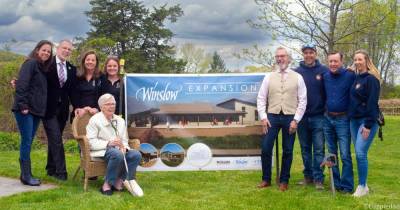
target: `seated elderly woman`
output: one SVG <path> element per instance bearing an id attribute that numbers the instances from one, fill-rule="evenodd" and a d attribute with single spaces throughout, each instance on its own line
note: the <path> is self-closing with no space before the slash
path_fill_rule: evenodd
<path id="1" fill-rule="evenodd" d="M 105 181 L 100 191 L 103 195 L 112 195 L 113 191 L 122 191 L 123 185 L 135 196 L 143 197 L 143 192 L 142 190 L 135 180 L 136 169 L 140 162 L 141 158 L 141 153 L 138 151 L 130 148 L 128 144 L 128 137 L 124 119 L 114 114 L 116 107 L 116 102 L 114 98 L 111 94 L 104 94 L 99 98 L 98 102 L 101 112 L 97 113 L 90 119 L 86 129 L 87 133 L 86 134 L 90 144 L 91 153 L 91 157 L 102 158 L 105 160 L 107 167 L 106 172 Z"/>

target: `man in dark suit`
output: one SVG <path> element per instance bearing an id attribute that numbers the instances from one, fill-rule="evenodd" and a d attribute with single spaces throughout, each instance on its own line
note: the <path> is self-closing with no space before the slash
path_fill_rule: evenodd
<path id="1" fill-rule="evenodd" d="M 45 117 L 43 120 L 43 124 L 48 140 L 48 155 L 46 168 L 48 176 L 52 176 L 60 180 L 67 180 L 67 174 L 65 156 L 62 135 L 65 126 L 69 115 L 69 106 L 70 102 L 69 95 L 76 73 L 76 67 L 67 61 L 67 58 L 71 55 L 72 49 L 72 42 L 69 40 L 61 40 L 56 50 L 56 56 L 53 57 L 52 63 L 47 74 L 48 89 L 47 104 L 47 108 Z"/>

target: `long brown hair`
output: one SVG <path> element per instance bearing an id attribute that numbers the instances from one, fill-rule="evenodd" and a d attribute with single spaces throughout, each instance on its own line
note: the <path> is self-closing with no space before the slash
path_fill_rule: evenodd
<path id="1" fill-rule="evenodd" d="M 82 79 L 85 78 L 86 74 L 87 74 L 87 70 L 85 66 L 85 60 L 88 55 L 95 55 L 96 59 L 96 63 L 93 76 L 95 80 L 96 79 L 99 78 L 100 74 L 99 65 L 99 61 L 98 56 L 97 56 L 95 51 L 94 50 L 91 50 L 87 51 L 80 56 L 81 58 L 81 65 L 78 71 L 77 72 L 77 77 Z"/>
<path id="2" fill-rule="evenodd" d="M 120 66 L 119 59 L 117 56 L 108 56 L 105 62 L 104 67 L 104 72 L 103 72 L 108 79 L 107 66 L 108 62 L 112 60 L 116 62 L 118 66 L 118 74 L 120 70 Z"/>
<path id="3" fill-rule="evenodd" d="M 39 61 L 43 66 L 43 71 L 47 71 L 49 66 L 51 63 L 53 52 L 53 43 L 47 40 L 42 40 L 38 42 L 34 48 L 29 54 L 27 59 L 25 60 L 35 59 Z M 48 58 L 46 61 L 41 61 L 41 60 L 38 56 L 38 52 L 42 46 L 47 45 L 45 44 L 50 45 L 51 49 L 50 54 L 49 60 Z"/>
<path id="4" fill-rule="evenodd" d="M 379 82 L 381 82 L 381 78 L 379 70 L 376 67 L 373 63 L 369 56 L 367 51 L 365 50 L 358 50 L 356 51 L 355 51 L 354 55 L 359 54 L 365 55 L 364 56 L 364 60 L 365 58 L 367 68 L 367 72 L 377 78 Z"/>

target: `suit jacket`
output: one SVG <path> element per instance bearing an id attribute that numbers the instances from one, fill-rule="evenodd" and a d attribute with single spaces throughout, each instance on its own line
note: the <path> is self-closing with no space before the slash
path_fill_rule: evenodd
<path id="1" fill-rule="evenodd" d="M 57 68 L 56 58 L 55 55 L 52 59 L 52 62 L 46 76 L 47 76 L 48 89 L 47 94 L 47 106 L 46 117 L 53 117 L 54 115 L 58 115 L 58 117 L 66 121 L 68 120 L 69 111 L 70 97 L 71 92 L 76 76 L 76 67 L 71 64 L 71 63 L 67 61 L 66 64 L 67 75 L 67 79 L 63 87 L 60 87 Z"/>

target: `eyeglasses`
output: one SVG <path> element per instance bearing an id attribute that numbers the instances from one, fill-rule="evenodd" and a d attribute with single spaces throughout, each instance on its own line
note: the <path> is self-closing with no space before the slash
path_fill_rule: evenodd
<path id="1" fill-rule="evenodd" d="M 114 103 L 106 103 L 102 105 L 106 106 L 116 106 L 116 104 Z"/>

